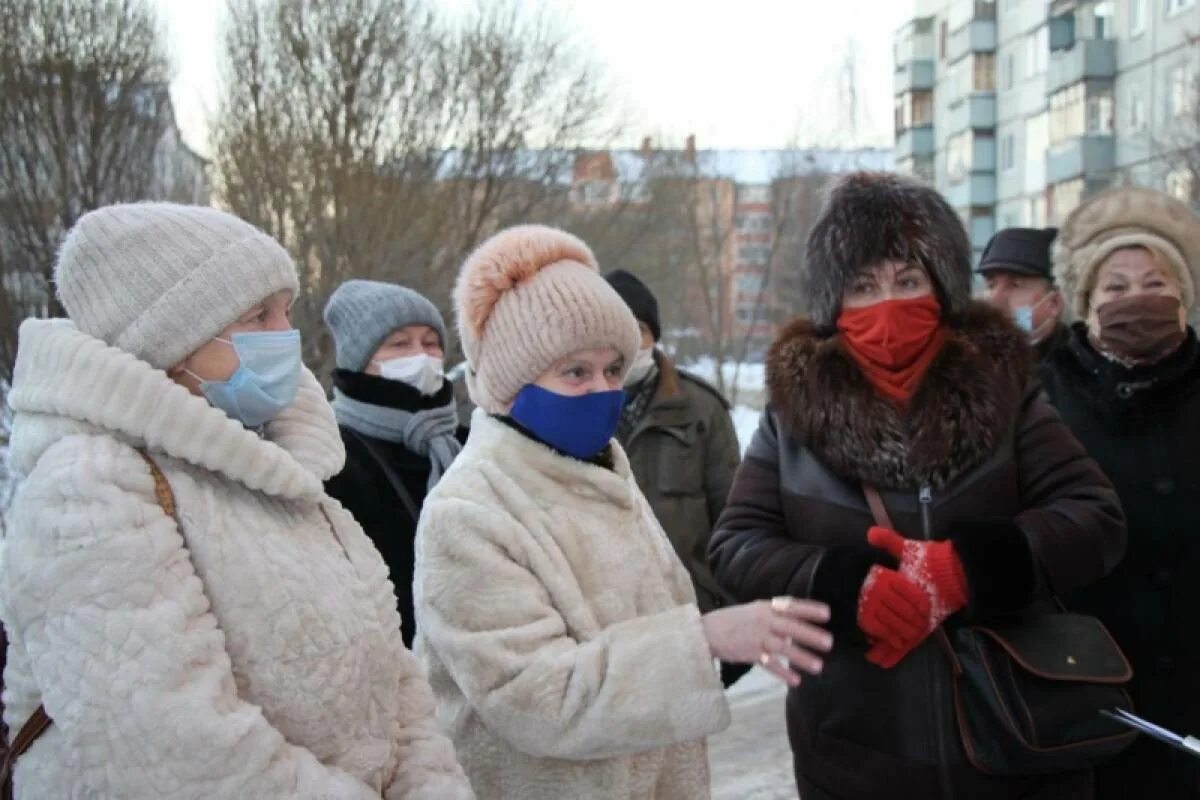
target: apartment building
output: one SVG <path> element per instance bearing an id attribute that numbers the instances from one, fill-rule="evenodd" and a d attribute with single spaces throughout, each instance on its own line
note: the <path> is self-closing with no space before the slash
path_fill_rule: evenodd
<path id="1" fill-rule="evenodd" d="M 1200 88 L 1200 2 L 1191 0 L 915 0 L 913 17 L 895 33 L 895 155 L 897 168 L 930 181 L 947 196 L 967 226 L 976 255 L 998 227 L 1056 225 L 1087 195 L 1113 185 L 1136 184 L 1160 189 L 1195 203 L 1198 189 L 1191 149 L 1200 149 Z"/>

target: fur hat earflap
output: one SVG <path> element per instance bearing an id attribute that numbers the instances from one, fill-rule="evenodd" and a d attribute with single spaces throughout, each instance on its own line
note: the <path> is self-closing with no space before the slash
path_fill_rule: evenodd
<path id="1" fill-rule="evenodd" d="M 1180 283 L 1183 303 L 1191 311 L 1195 306 L 1196 286 L 1200 281 L 1200 219 L 1186 204 L 1161 192 L 1139 187 L 1121 187 L 1102 192 L 1085 201 L 1070 214 L 1062 226 L 1053 248 L 1055 278 L 1076 317 L 1082 319 L 1086 317 L 1097 270 L 1114 251 L 1129 247 L 1144 247 L 1159 252 Z"/>
<path id="2" fill-rule="evenodd" d="M 819 330 L 832 331 L 841 307 L 844 286 L 863 268 L 884 259 L 919 262 L 928 272 L 934 284 L 945 316 L 952 319 L 966 311 L 971 299 L 971 248 L 967 234 L 956 212 L 937 191 L 910 178 L 891 173 L 862 171 L 847 175 L 833 185 L 807 241 L 806 256 L 801 275 L 810 320 Z"/>

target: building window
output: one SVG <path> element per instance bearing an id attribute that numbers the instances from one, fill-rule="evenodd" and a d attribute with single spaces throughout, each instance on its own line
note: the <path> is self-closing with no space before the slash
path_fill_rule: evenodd
<path id="1" fill-rule="evenodd" d="M 972 135 L 970 131 L 964 131 L 947 138 L 946 153 L 946 169 L 948 180 L 952 183 L 959 183 L 965 178 L 971 167 Z"/>
<path id="2" fill-rule="evenodd" d="M 1085 189 L 1085 183 L 1082 177 L 1053 185 L 1051 189 L 1051 203 L 1053 216 L 1056 221 L 1060 223 L 1079 205 L 1082 200 Z"/>
<path id="3" fill-rule="evenodd" d="M 1182 167 L 1170 171 L 1166 177 L 1165 187 L 1168 194 L 1183 202 L 1190 203 L 1193 197 L 1194 176 L 1190 169 Z"/>
<path id="4" fill-rule="evenodd" d="M 1130 0 L 1129 7 L 1129 35 L 1132 37 L 1138 36 L 1144 33 L 1146 29 L 1147 13 L 1147 0 Z"/>
<path id="5" fill-rule="evenodd" d="M 1182 11 L 1195 5 L 1196 0 L 1164 0 L 1165 6 L 1165 12 L 1168 17 L 1174 16 Z"/>
<path id="6" fill-rule="evenodd" d="M 912 123 L 914 127 L 930 125 L 933 123 L 933 96 L 932 92 L 918 92 L 912 94 Z"/>
<path id="7" fill-rule="evenodd" d="M 1001 168 L 1005 171 L 1011 171 L 1015 166 L 1016 161 L 1015 152 L 1015 135 L 1009 134 L 1001 138 Z"/>
<path id="8" fill-rule="evenodd" d="M 1084 102 L 1086 88 L 1084 83 L 1077 83 L 1052 95 L 1049 102 L 1050 145 L 1056 145 L 1082 135 L 1085 127 Z"/>
<path id="9" fill-rule="evenodd" d="M 1087 98 L 1086 107 L 1086 134 L 1091 135 L 1108 135 L 1113 133 L 1113 101 L 1111 92 L 1101 92 Z"/>
<path id="10" fill-rule="evenodd" d="M 1044 196 L 1041 196 L 1032 198 L 1027 201 L 1027 207 L 1026 211 L 1027 223 L 1030 227 L 1045 227 L 1047 224 L 1047 204 Z"/>
<path id="11" fill-rule="evenodd" d="M 1001 90 L 1011 90 L 1015 83 L 1015 54 L 1010 52 L 1005 56 L 1003 64 Z"/>
<path id="12" fill-rule="evenodd" d="M 1047 68 L 1049 49 L 1049 28 L 1043 25 L 1025 38 L 1027 74 L 1031 77 L 1043 74 Z"/>
<path id="13" fill-rule="evenodd" d="M 1103 40 L 1113 38 L 1114 30 L 1113 22 L 1114 16 L 1114 3 L 1110 0 L 1106 0 L 1097 4 L 1093 9 L 1094 29 L 1094 39 Z"/>
<path id="14" fill-rule="evenodd" d="M 766 282 L 766 275 L 762 273 L 741 273 L 736 276 L 735 282 L 736 288 L 739 293 L 753 295 L 761 294 L 764 291 Z"/>
<path id="15" fill-rule="evenodd" d="M 1181 64 L 1168 71 L 1168 117 L 1173 120 L 1189 114 L 1193 107 L 1196 88 L 1193 84 L 1192 72 L 1187 64 Z"/>
<path id="16" fill-rule="evenodd" d="M 976 53 L 973 58 L 973 91 L 978 92 L 995 92 L 995 56 L 991 53 Z"/>
<path id="17" fill-rule="evenodd" d="M 938 46 L 939 59 L 943 61 L 947 58 L 948 28 L 948 24 L 946 20 L 942 20 L 939 25 Z"/>
<path id="18" fill-rule="evenodd" d="M 1130 99 L 1130 104 L 1129 117 L 1131 130 L 1136 132 L 1145 130 L 1147 124 L 1144 98 L 1139 94 L 1133 94 Z"/>

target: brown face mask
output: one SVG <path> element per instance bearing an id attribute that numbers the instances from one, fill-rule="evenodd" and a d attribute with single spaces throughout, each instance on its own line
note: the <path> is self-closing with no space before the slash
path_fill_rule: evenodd
<path id="1" fill-rule="evenodd" d="M 1187 335 L 1180 319 L 1181 302 L 1178 298 L 1161 295 L 1138 295 L 1111 301 L 1097 308 L 1099 335 L 1091 340 L 1093 345 L 1128 366 L 1154 363 L 1169 355 L 1181 346 Z"/>

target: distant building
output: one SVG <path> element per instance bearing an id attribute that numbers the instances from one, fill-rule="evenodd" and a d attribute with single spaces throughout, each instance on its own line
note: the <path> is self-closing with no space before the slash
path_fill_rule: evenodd
<path id="1" fill-rule="evenodd" d="M 924 177 L 945 194 L 965 222 L 977 255 L 996 228 L 1057 224 L 1085 197 L 1108 186 L 1129 183 L 1161 189 L 1194 202 L 1197 189 L 1193 168 L 1178 156 L 1180 148 L 1200 142 L 1196 80 L 1200 70 L 1200 4 L 1195 0 L 915 0 L 913 18 L 895 33 L 895 156 L 897 169 Z"/>
<path id="2" fill-rule="evenodd" d="M 681 289 L 692 318 L 683 322 L 686 330 L 676 331 L 677 338 L 695 337 L 697 351 L 712 352 L 714 338 L 737 343 L 739 352 L 728 355 L 756 360 L 762 356 L 781 325 L 788 321 L 801 305 L 797 265 L 808 220 L 815 214 L 822 188 L 830 176 L 858 169 L 891 170 L 893 154 L 883 149 L 848 150 L 698 150 L 691 136 L 683 149 L 655 149 L 648 138 L 639 149 L 585 152 L 576 158 L 570 193 L 571 210 L 581 212 L 624 204 L 634 209 L 650 205 L 656 182 L 668 181 L 689 187 L 679 195 L 693 204 L 692 217 L 700 229 L 690 234 L 700 239 L 713 264 L 680 266 L 688 284 Z"/>

